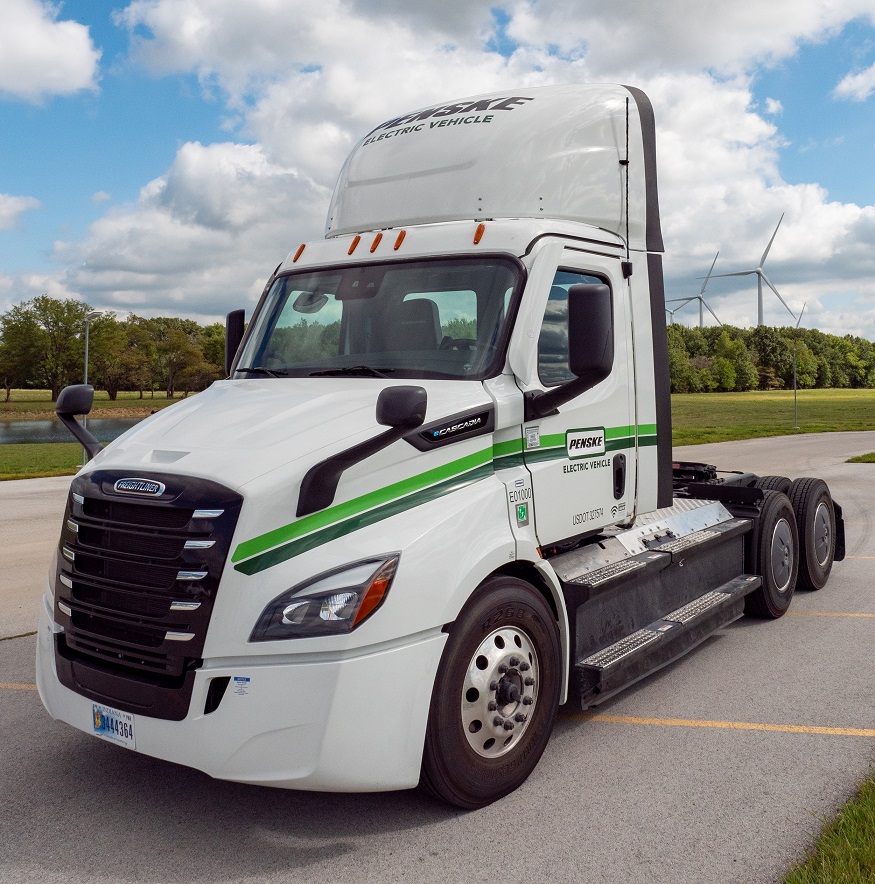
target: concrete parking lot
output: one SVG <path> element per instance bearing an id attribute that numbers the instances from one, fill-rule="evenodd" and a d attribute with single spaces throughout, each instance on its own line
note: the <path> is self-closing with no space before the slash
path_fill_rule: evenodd
<path id="1" fill-rule="evenodd" d="M 679 448 L 676 457 L 767 474 L 822 476 L 845 511 L 848 556 L 821 592 L 798 593 L 787 616 L 773 622 L 744 619 L 713 636 L 688 656 L 587 715 L 570 706 L 563 710 L 543 760 L 522 789 L 489 807 L 471 814 L 438 805 L 416 792 L 355 795 L 299 793 L 230 784 L 96 740 L 48 718 L 34 688 L 33 635 L 51 549 L 57 537 L 69 478 L 0 483 L 0 527 L 9 564 L 0 574 L 0 636 L 21 636 L 0 640 L 0 883 L 80 881 L 147 882 L 513 882 L 545 879 L 554 882 L 763 882 L 779 880 L 829 817 L 846 801 L 875 760 L 872 645 L 875 626 L 875 542 L 871 501 L 875 493 L 875 465 L 845 464 L 847 457 L 875 449 L 875 433 L 837 433 Z"/>

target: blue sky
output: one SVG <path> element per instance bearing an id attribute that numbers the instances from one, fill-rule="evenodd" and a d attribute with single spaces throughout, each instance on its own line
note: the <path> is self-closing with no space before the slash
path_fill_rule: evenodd
<path id="1" fill-rule="evenodd" d="M 331 185 L 349 147 L 378 121 L 433 102 L 513 86 L 606 81 L 639 84 L 653 99 L 657 122 L 668 296 L 694 295 L 718 248 L 717 273 L 754 267 L 781 213 L 786 215 L 765 268 L 796 314 L 805 302 L 804 326 L 875 336 L 875 0 L 773 0 L 767 8 L 754 1 L 619 0 L 608 7 L 593 0 L 516 0 L 506 3 L 448 0 L 438 8 L 425 0 L 326 0 L 317 7 L 302 0 L 64 0 L 4 0 L 0 19 L 0 311 L 43 291 L 120 312 L 189 315 L 206 322 L 254 301 L 272 267 L 299 241 L 321 237 Z M 713 279 L 705 295 L 722 320 L 743 326 L 755 322 L 755 286 L 748 280 Z M 771 297 L 765 321 L 785 325 L 789 314 Z M 691 306 L 675 320 L 698 320 Z"/>

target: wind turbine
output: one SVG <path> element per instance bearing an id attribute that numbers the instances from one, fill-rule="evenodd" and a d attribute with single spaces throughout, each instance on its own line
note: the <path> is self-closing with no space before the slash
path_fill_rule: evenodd
<path id="1" fill-rule="evenodd" d="M 670 315 L 673 323 L 674 314 L 692 301 L 699 301 L 699 326 L 701 329 L 704 325 L 704 319 L 703 308 L 706 308 L 722 327 L 722 323 L 716 314 L 704 298 L 704 294 L 708 281 L 711 277 L 714 266 L 719 255 L 719 250 L 714 259 L 707 275 L 704 279 L 702 286 L 698 295 L 684 298 L 670 299 L 665 302 L 667 303 L 684 302 L 672 310 L 666 308 Z"/>
<path id="2" fill-rule="evenodd" d="M 758 287 L 758 326 L 763 326 L 763 285 L 764 281 L 785 307 L 793 318 L 798 319 L 781 296 L 776 288 L 763 271 L 764 264 L 784 216 L 783 212 L 756 269 L 714 275 L 712 278 L 742 276 L 756 274 Z"/>

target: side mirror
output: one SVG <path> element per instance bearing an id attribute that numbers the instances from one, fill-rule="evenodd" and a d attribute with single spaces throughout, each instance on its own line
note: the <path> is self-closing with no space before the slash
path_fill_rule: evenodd
<path id="1" fill-rule="evenodd" d="M 55 411 L 59 416 L 64 415 L 70 416 L 81 415 L 87 415 L 92 409 L 94 394 L 94 386 L 83 384 L 78 384 L 65 387 L 58 396 L 55 407 Z"/>
<path id="2" fill-rule="evenodd" d="M 612 303 L 610 287 L 603 284 L 577 284 L 569 289 L 568 300 L 569 367 L 579 380 L 585 381 L 588 389 L 609 376 L 614 361 Z"/>
<path id="3" fill-rule="evenodd" d="M 102 445 L 87 429 L 75 419 L 75 415 L 87 415 L 91 410 L 93 404 L 94 390 L 93 386 L 84 384 L 66 386 L 60 393 L 56 402 L 55 410 L 60 420 L 83 447 L 87 453 L 89 460 L 102 450 Z"/>
<path id="4" fill-rule="evenodd" d="M 604 284 L 577 284 L 568 289 L 568 315 L 569 367 L 574 375 L 573 379 L 547 391 L 525 393 L 525 421 L 535 420 L 555 413 L 559 407 L 604 380 L 610 375 L 614 363 L 612 298 L 610 288 Z"/>
<path id="5" fill-rule="evenodd" d="M 423 424 L 426 412 L 427 396 L 425 389 L 417 386 L 394 386 L 382 390 L 377 400 L 376 415 L 378 423 L 391 428 L 376 436 L 324 460 L 314 466 L 307 472 L 302 480 L 296 514 L 300 518 L 332 505 L 341 476 L 349 468 L 380 451 L 404 436 L 408 431 Z"/>
<path id="6" fill-rule="evenodd" d="M 376 406 L 376 420 L 380 425 L 397 428 L 412 429 L 422 424 L 425 418 L 427 403 L 427 395 L 424 388 L 417 386 L 394 386 L 383 389 L 378 398 Z"/>
<path id="7" fill-rule="evenodd" d="M 230 375 L 233 363 L 243 337 L 245 325 L 244 321 L 245 317 L 245 310 L 239 309 L 226 314 L 225 366 L 226 375 Z"/>

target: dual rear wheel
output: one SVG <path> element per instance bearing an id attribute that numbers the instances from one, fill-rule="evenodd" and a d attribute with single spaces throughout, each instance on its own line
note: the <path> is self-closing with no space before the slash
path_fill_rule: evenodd
<path id="1" fill-rule="evenodd" d="M 830 574 L 835 552 L 836 528 L 834 505 L 826 482 L 817 478 L 802 478 L 792 481 L 782 476 L 765 476 L 757 480 L 756 486 L 764 490 L 764 499 L 754 542 L 758 571 L 764 581 L 762 587 L 747 597 L 745 609 L 746 613 L 769 618 L 778 618 L 788 609 L 796 586 L 815 591 L 824 586 Z"/>

